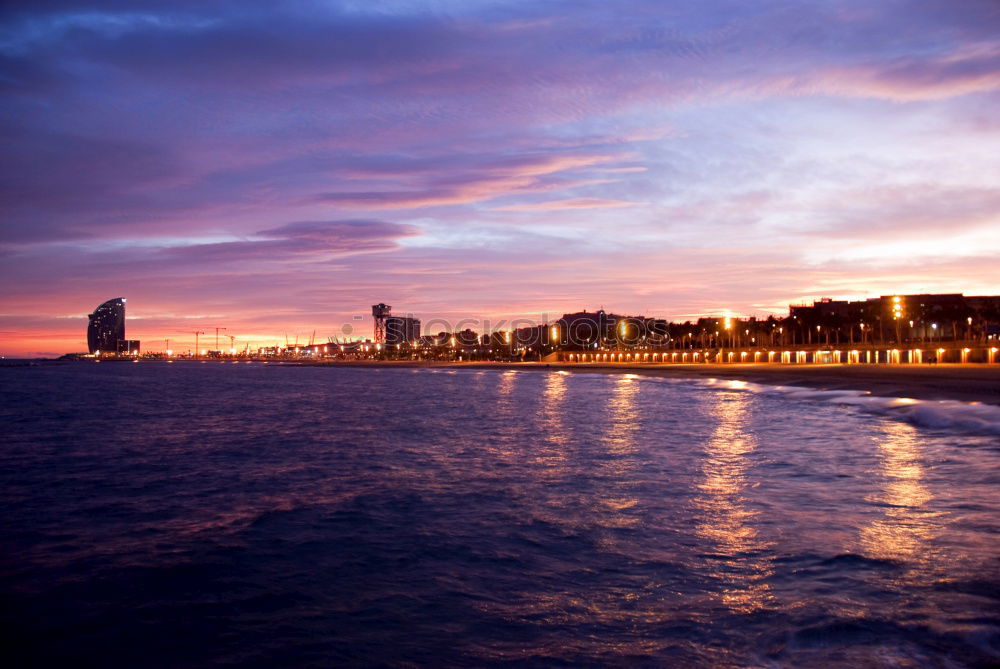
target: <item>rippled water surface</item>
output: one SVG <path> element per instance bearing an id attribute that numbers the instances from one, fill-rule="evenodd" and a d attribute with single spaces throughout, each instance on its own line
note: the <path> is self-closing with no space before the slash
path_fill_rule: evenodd
<path id="1" fill-rule="evenodd" d="M 792 398 L 724 382 L 712 387 L 625 375 L 536 371 L 321 368 L 220 364 L 77 364 L 0 369 L 0 624 L 18 663 L 113 666 L 341 665 L 986 666 L 1000 661 L 1000 445 L 998 437 L 928 430 L 848 406 Z"/>

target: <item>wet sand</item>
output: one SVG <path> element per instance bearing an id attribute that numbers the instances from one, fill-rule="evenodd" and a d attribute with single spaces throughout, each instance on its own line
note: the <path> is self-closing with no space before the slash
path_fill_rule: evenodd
<path id="1" fill-rule="evenodd" d="M 533 362 L 515 363 L 458 362 L 377 361 L 373 362 L 337 362 L 321 364 L 359 366 L 428 367 L 471 369 L 475 368 L 534 370 L 556 369 L 579 373 L 629 373 L 680 378 L 709 378 L 734 379 L 775 386 L 798 386 L 823 389 L 867 391 L 876 396 L 901 397 L 929 400 L 952 400 L 1000 405 L 1000 364 L 967 365 L 949 364 L 911 366 L 883 365 L 786 365 L 749 364 L 729 365 L 695 364 L 590 363 Z"/>

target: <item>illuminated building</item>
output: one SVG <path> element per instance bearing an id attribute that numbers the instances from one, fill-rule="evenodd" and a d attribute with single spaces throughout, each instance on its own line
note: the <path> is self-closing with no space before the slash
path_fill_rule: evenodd
<path id="1" fill-rule="evenodd" d="M 420 320 L 412 317 L 388 316 L 385 320 L 385 345 L 398 348 L 411 343 L 420 339 Z"/>
<path id="2" fill-rule="evenodd" d="M 125 339 L 125 297 L 119 297 L 107 301 L 97 307 L 93 313 L 89 315 L 89 321 L 87 333 L 88 348 L 90 353 L 105 352 L 114 353 L 118 351 L 118 342 Z"/>

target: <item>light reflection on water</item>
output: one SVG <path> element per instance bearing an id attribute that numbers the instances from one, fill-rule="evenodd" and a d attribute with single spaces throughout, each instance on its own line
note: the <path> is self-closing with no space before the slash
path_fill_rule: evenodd
<path id="1" fill-rule="evenodd" d="M 545 384 L 542 396 L 542 402 L 540 420 L 544 439 L 555 446 L 561 446 L 567 444 L 568 438 L 563 420 L 564 410 L 563 403 L 565 399 L 567 384 L 566 376 L 561 374 L 547 374 L 545 380 Z"/>
<path id="2" fill-rule="evenodd" d="M 764 581 L 774 572 L 769 554 L 770 545 L 761 539 L 753 523 L 757 514 L 748 507 L 745 494 L 751 483 L 746 475 L 751 464 L 748 457 L 757 447 L 755 437 L 746 428 L 752 396 L 748 393 L 719 392 L 716 396 L 712 413 L 717 422 L 716 428 L 704 447 L 705 455 L 702 465 L 702 478 L 697 487 L 699 492 L 693 503 L 699 512 L 695 530 L 698 535 L 710 541 L 714 550 L 707 555 L 704 566 L 720 584 L 717 594 L 723 603 L 734 612 L 749 613 L 768 606 L 771 596 L 770 586 Z"/>
<path id="3" fill-rule="evenodd" d="M 607 419 L 603 427 L 604 436 L 602 440 L 607 450 L 607 457 L 601 461 L 600 474 L 609 484 L 596 501 L 596 511 L 602 519 L 600 524 L 611 527 L 636 527 L 641 517 L 628 511 L 639 504 L 639 500 L 630 493 L 635 484 L 631 476 L 636 465 L 634 457 L 638 451 L 637 435 L 641 427 L 637 403 L 641 385 L 635 379 L 635 375 L 624 375 L 616 378 L 607 401 Z"/>
<path id="4" fill-rule="evenodd" d="M 567 447 L 570 441 L 570 436 L 564 420 L 567 381 L 565 375 L 555 374 L 547 374 L 545 378 L 538 418 L 539 431 L 538 438 L 529 453 L 530 461 L 539 467 L 538 472 L 541 477 L 547 480 L 555 480 L 565 475 L 564 467 L 567 457 Z"/>
<path id="5" fill-rule="evenodd" d="M 864 553 L 873 558 L 911 563 L 915 569 L 930 557 L 924 547 L 933 538 L 934 528 L 939 519 L 940 513 L 930 513 L 924 508 L 932 499 L 932 494 L 923 482 L 924 474 L 919 433 L 915 427 L 901 422 L 885 422 L 884 436 L 877 440 L 883 489 L 868 499 L 884 507 L 884 517 L 876 520 L 861 529 L 860 540 Z"/>
<path id="6" fill-rule="evenodd" d="M 494 419 L 497 425 L 505 425 L 517 420 L 517 406 L 514 396 L 518 372 L 510 370 L 497 375 L 496 386 L 497 397 L 494 407 Z M 500 461 L 508 465 L 513 464 L 519 456 L 517 446 L 514 439 L 489 439 L 484 442 L 485 447 L 494 451 Z M 489 382 L 494 380 L 491 375 Z"/>

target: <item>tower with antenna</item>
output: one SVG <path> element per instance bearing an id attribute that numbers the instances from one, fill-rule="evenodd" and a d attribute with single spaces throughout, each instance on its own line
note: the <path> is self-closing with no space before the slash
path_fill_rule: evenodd
<path id="1" fill-rule="evenodd" d="M 386 338 L 386 321 L 391 313 L 391 306 L 380 303 L 372 306 L 372 313 L 374 321 L 374 340 L 376 345 L 384 346 Z"/>

